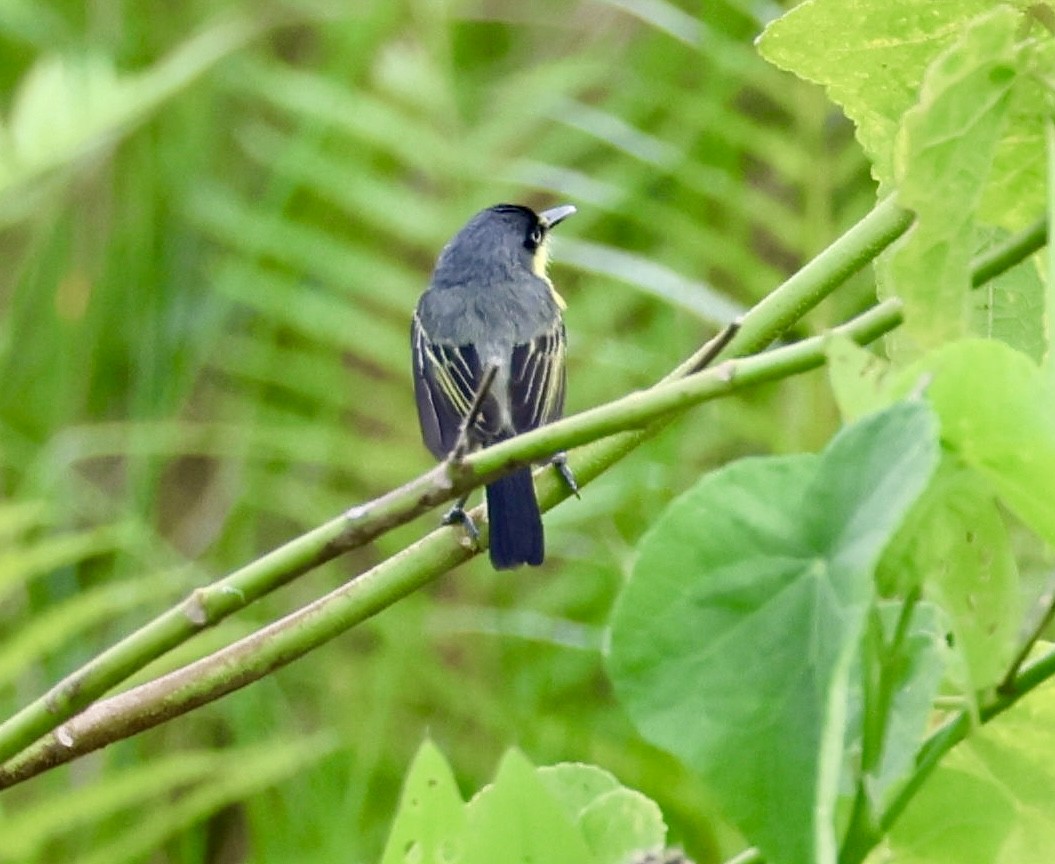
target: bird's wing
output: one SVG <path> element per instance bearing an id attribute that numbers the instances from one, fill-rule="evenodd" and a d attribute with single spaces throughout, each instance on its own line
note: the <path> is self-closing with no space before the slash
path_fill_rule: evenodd
<path id="1" fill-rule="evenodd" d="M 511 404 L 511 414 L 516 432 L 524 432 L 559 418 L 563 412 L 566 378 L 565 366 L 566 338 L 563 322 L 558 320 L 551 329 L 545 331 L 528 342 L 514 347 L 511 362 L 509 388 Z"/>
<path id="2" fill-rule="evenodd" d="M 470 409 L 481 379 L 481 369 L 476 349 L 471 345 L 458 345 L 433 341 L 423 328 L 419 316 L 414 314 L 411 333 L 415 394 L 423 437 L 427 447 L 438 460 L 444 458 L 456 444 L 460 426 Z"/>

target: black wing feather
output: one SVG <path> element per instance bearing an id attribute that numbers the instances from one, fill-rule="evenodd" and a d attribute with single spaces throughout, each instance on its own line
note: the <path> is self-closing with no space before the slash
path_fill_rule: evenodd
<path id="1" fill-rule="evenodd" d="M 566 383 L 565 359 L 566 341 L 564 325 L 559 320 L 554 328 L 541 334 L 527 343 L 515 346 L 512 355 L 510 382 L 511 413 L 515 429 L 518 433 L 533 429 L 559 418 L 563 412 Z"/>
<path id="2" fill-rule="evenodd" d="M 437 459 L 443 459 L 455 445 L 461 424 L 473 401 L 482 376 L 478 355 L 473 346 L 433 342 L 422 327 L 416 314 L 412 323 L 412 346 L 415 394 L 422 434 L 427 447 Z"/>

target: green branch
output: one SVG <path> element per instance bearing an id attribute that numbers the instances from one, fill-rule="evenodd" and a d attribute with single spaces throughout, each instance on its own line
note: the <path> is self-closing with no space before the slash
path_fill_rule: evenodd
<path id="1" fill-rule="evenodd" d="M 512 460 L 527 461 L 573 446 L 561 440 L 562 430 L 570 427 L 576 443 L 585 440 L 575 417 L 544 429 L 467 458 L 452 478 L 442 465 L 416 480 L 364 506 L 353 509 L 299 537 L 224 578 L 194 591 L 190 596 L 84 665 L 0 726 L 0 763 L 4 762 L 160 656 L 233 613 L 307 571 L 479 485 L 486 481 L 488 466 L 497 473 Z M 760 351 L 908 228 L 912 217 L 888 198 L 745 316 L 738 333 L 722 357 Z M 574 468 L 583 485 L 639 444 L 648 432 L 626 432 L 577 453 Z M 540 502 L 548 508 L 567 496 L 564 488 L 553 481 L 552 472 L 545 472 L 537 479 Z M 666 377 L 669 382 L 698 367 L 699 353 Z M 618 424 L 608 423 L 607 430 L 614 431 Z"/>
<path id="2" fill-rule="evenodd" d="M 441 528 L 359 577 L 292 614 L 192 664 L 93 705 L 0 769 L 0 788 L 7 787 L 115 741 L 164 722 L 240 688 L 285 665 L 372 616 L 477 553 L 457 542 L 458 529 Z M 487 472 L 492 466 L 509 465 L 542 447 L 540 440 L 566 442 L 588 440 L 676 412 L 729 393 L 819 367 L 825 360 L 826 336 L 821 336 L 744 359 L 726 361 L 720 366 L 677 381 L 665 383 L 481 452 L 473 458 L 475 470 Z M 890 300 L 835 330 L 865 344 L 897 326 L 901 322 L 900 303 Z M 553 505 L 553 494 L 545 494 L 540 503 L 546 508 Z M 482 527 L 483 512 L 474 512 Z"/>
<path id="3" fill-rule="evenodd" d="M 972 262 L 972 287 L 977 288 L 1024 260 L 1029 255 L 1043 248 L 1047 240 L 1047 219 L 1042 217 L 1027 228 L 1007 238 L 1003 242 L 979 255 Z"/>
<path id="4" fill-rule="evenodd" d="M 840 285 L 874 259 L 909 228 L 914 218 L 912 213 L 900 207 L 892 195 L 874 206 L 872 211 L 755 306 L 745 318 L 741 329 L 723 353 L 722 357 L 743 356 L 761 351 Z"/>

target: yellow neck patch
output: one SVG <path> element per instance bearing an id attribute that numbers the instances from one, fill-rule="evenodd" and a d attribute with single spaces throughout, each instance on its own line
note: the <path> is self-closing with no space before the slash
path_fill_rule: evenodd
<path id="1" fill-rule="evenodd" d="M 565 310 L 567 305 L 565 300 L 557 291 L 549 277 L 547 272 L 549 260 L 549 240 L 547 236 L 536 250 L 532 262 L 532 268 L 535 274 L 544 280 L 550 288 L 551 294 L 555 302 L 559 309 Z"/>

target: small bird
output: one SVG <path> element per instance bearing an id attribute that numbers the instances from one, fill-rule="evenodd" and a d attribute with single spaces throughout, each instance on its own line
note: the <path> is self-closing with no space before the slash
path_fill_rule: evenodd
<path id="1" fill-rule="evenodd" d="M 418 302 L 411 328 L 414 387 L 420 425 L 425 444 L 437 460 L 446 458 L 459 441 L 459 434 L 486 376 L 494 375 L 467 436 L 473 449 L 490 445 L 560 418 L 564 406 L 566 337 L 562 314 L 565 304 L 546 274 L 549 230 L 577 211 L 574 206 L 564 205 L 537 213 L 525 206 L 500 204 L 477 213 L 441 251 L 428 286 Z M 544 535 L 530 467 L 525 467 L 486 486 L 491 561 L 496 570 L 543 563 Z M 461 522 L 475 540 L 476 530 L 464 509 L 465 497 L 446 516 L 445 523 Z M 561 453 L 553 461 L 574 492 L 576 485 Z"/>

